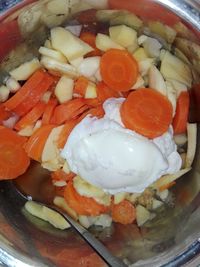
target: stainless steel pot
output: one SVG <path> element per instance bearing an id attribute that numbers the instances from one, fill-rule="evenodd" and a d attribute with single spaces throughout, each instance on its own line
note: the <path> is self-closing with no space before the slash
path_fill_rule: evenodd
<path id="1" fill-rule="evenodd" d="M 199 192 L 200 186 L 200 138 L 198 134 L 198 143 L 196 156 L 192 171 L 179 180 L 174 190 L 177 197 L 175 208 L 166 210 L 152 223 L 139 230 L 135 225 L 125 226 L 116 225 L 102 232 L 97 229 L 92 230 L 107 247 L 118 257 L 125 258 L 131 266 L 181 266 L 186 263 L 190 266 L 197 266 L 200 262 L 200 196 Z M 20 196 L 12 183 L 0 182 L 0 265 L 5 266 L 56 266 L 66 267 L 70 266 L 79 267 L 83 266 L 93 267 L 95 261 L 95 267 L 106 266 L 96 254 L 71 230 L 61 232 L 54 229 L 40 220 L 27 215 L 23 209 L 24 200 Z M 178 23 L 182 23 L 178 33 L 179 40 L 174 44 L 185 53 L 192 63 L 194 74 L 195 83 L 200 83 L 200 0 L 144 0 L 140 1 L 128 0 L 110 0 L 111 8 L 127 9 L 134 12 L 145 20 L 160 20 L 173 26 Z M 5 55 L 22 41 L 18 31 L 12 24 L 16 26 L 16 19 L 25 5 L 29 4 L 29 9 L 38 4 L 38 1 L 25 1 L 1 16 L 0 35 L 3 39 L 0 49 L 0 58 L 2 62 L 0 70 L 0 79 L 3 74 L 3 69 L 9 69 L 10 65 L 19 64 L 20 57 L 13 53 L 3 62 Z M 45 38 L 46 31 L 39 23 L 31 30 L 27 25 L 27 34 L 23 32 L 23 40 L 26 44 L 21 52 L 21 59 L 28 58 L 36 51 L 35 47 Z M 25 183 L 30 188 L 30 180 L 36 177 L 41 177 L 43 185 L 39 190 L 41 194 L 48 194 L 48 176 L 46 172 L 41 172 L 37 165 L 33 165 L 24 178 Z M 192 95 L 195 103 L 191 119 L 200 122 L 200 88 Z M 29 26 L 33 20 L 31 10 L 26 19 Z M 87 1 L 74 1 L 68 3 L 78 2 L 78 6 Z M 93 1 L 95 6 L 100 5 L 100 1 Z M 36 11 L 42 7 L 37 7 Z"/>

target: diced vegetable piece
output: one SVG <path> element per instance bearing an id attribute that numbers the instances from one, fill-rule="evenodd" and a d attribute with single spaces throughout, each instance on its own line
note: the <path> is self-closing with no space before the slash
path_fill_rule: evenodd
<path id="1" fill-rule="evenodd" d="M 126 200 L 124 200 L 118 204 L 113 204 L 111 207 L 111 215 L 114 222 L 118 222 L 122 224 L 129 224 L 133 223 L 133 222 L 136 218 L 136 213 L 135 208 L 132 203 Z"/>
<path id="2" fill-rule="evenodd" d="M 33 130 L 34 126 L 33 125 L 30 125 L 26 126 L 24 129 L 23 127 L 20 131 L 19 129 L 18 133 L 21 137 L 22 136 L 30 137 L 33 133 Z"/>
<path id="3" fill-rule="evenodd" d="M 106 214 L 100 214 L 102 215 L 97 216 L 95 221 L 94 224 L 94 225 L 98 226 L 102 226 L 103 228 L 110 227 L 112 223 L 112 219 L 110 215 Z"/>
<path id="4" fill-rule="evenodd" d="M 58 27 L 51 29 L 51 39 L 53 48 L 61 52 L 66 56 L 68 60 L 72 60 L 80 57 L 85 55 L 93 50 L 93 48 L 86 43 L 82 41 L 82 40 L 78 38 L 70 32 L 61 27 Z"/>
<path id="5" fill-rule="evenodd" d="M 91 82 L 90 82 L 87 87 L 86 89 L 85 96 L 86 99 L 92 99 L 97 97 L 97 88 L 95 84 Z"/>
<path id="6" fill-rule="evenodd" d="M 175 80 L 168 79 L 167 82 L 170 82 L 172 86 L 176 92 L 176 93 L 177 99 L 181 93 L 182 92 L 183 92 L 187 91 L 187 87 L 186 85 Z"/>
<path id="7" fill-rule="evenodd" d="M 96 15 L 96 19 L 101 22 L 108 22 L 113 18 L 117 16 L 121 11 L 119 10 L 104 9 L 102 10 L 97 10 Z"/>
<path id="8" fill-rule="evenodd" d="M 126 127 L 143 135 L 147 137 L 152 139 L 161 135 L 165 133 L 168 129 L 172 121 L 172 108 L 171 104 L 166 97 L 161 94 L 153 89 L 147 88 L 143 88 L 130 93 L 127 98 L 123 103 L 120 110 L 122 121 Z M 141 106 L 145 107 L 142 113 L 140 112 Z"/>
<path id="9" fill-rule="evenodd" d="M 47 139 L 50 133 L 55 126 L 53 125 L 45 125 L 40 128 L 30 137 L 28 141 L 25 145 L 25 150 L 29 157 L 34 160 L 39 161 L 41 160 L 41 156 Z"/>
<path id="10" fill-rule="evenodd" d="M 42 164 L 43 167 L 46 168 L 51 171 L 55 171 L 59 169 L 63 166 L 64 162 L 65 161 L 61 158 L 59 148 L 58 150 L 57 144 L 56 146 L 60 134 L 63 129 L 64 126 L 62 125 L 63 126 L 59 126 L 53 129 L 52 130 L 48 137 L 44 146 L 44 147 L 41 158 Z"/>
<path id="11" fill-rule="evenodd" d="M 63 74 L 65 74 L 72 78 L 76 78 L 78 75 L 76 68 L 69 64 L 60 62 L 52 58 L 46 56 L 42 56 L 41 60 L 41 64 L 47 69 L 53 71 L 62 75 Z"/>
<path id="12" fill-rule="evenodd" d="M 67 229 L 71 226 L 69 224 L 64 218 L 64 217 L 57 212 L 47 207 L 37 203 L 38 202 L 31 201 L 27 201 L 25 205 L 25 208 L 30 214 L 48 222 L 55 227 L 62 230 Z"/>
<path id="13" fill-rule="evenodd" d="M 165 190 L 161 191 L 163 192 L 158 191 L 157 194 L 160 199 L 165 202 L 167 199 L 169 195 L 169 190 L 167 189 Z"/>
<path id="14" fill-rule="evenodd" d="M 169 81 L 166 81 L 165 83 L 166 85 L 167 97 L 170 102 L 171 102 L 173 109 L 173 118 L 174 116 L 176 111 L 177 101 L 177 93 L 173 86 L 172 85 Z"/>
<path id="15" fill-rule="evenodd" d="M 160 70 L 162 74 L 165 79 L 170 79 L 175 80 L 184 84 L 188 86 L 189 87 L 191 87 L 192 81 L 192 75 L 191 70 L 188 65 L 183 62 L 178 58 L 170 53 L 171 52 L 166 51 L 161 62 L 161 66 Z"/>
<path id="16" fill-rule="evenodd" d="M 177 103 L 176 111 L 175 116 L 173 120 L 173 125 L 174 133 L 176 134 L 180 134 L 186 132 L 188 118 L 189 110 L 190 99 L 189 98 L 189 93 L 187 92 L 182 92 L 179 97 Z"/>
<path id="17" fill-rule="evenodd" d="M 142 46 L 143 44 L 144 49 L 148 56 L 153 58 L 155 57 L 159 57 L 161 48 L 162 48 L 162 46 L 158 40 L 157 39 L 145 36 L 144 35 L 144 39 L 141 42 Z M 140 36 L 140 38 L 141 40 L 143 36 Z"/>
<path id="18" fill-rule="evenodd" d="M 153 65 L 154 63 L 154 59 L 150 58 L 147 58 L 138 62 L 139 70 L 139 72 L 141 75 L 143 77 L 147 75 L 150 69 Z"/>
<path id="19" fill-rule="evenodd" d="M 134 57 L 138 62 L 144 60 L 148 58 L 148 56 L 144 49 L 144 48 L 141 47 L 137 49 L 133 54 Z"/>
<path id="20" fill-rule="evenodd" d="M 83 60 L 80 64 L 78 68 L 78 72 L 82 75 L 89 78 L 95 75 L 95 74 L 99 68 L 100 64 L 100 59 L 102 59 L 98 56 L 94 56 L 96 57 L 90 57 L 83 59 Z"/>
<path id="21" fill-rule="evenodd" d="M 76 80 L 74 88 L 74 94 L 76 94 L 76 95 L 84 97 L 86 92 L 87 86 L 88 88 L 89 81 L 86 77 L 82 76 L 81 76 Z"/>
<path id="22" fill-rule="evenodd" d="M 5 83 L 7 87 L 10 91 L 10 92 L 14 93 L 18 91 L 19 90 L 21 86 L 20 85 L 13 77 L 9 77 L 6 81 L 6 83 Z"/>
<path id="23" fill-rule="evenodd" d="M 104 102 L 106 99 L 114 97 L 119 97 L 118 91 L 117 93 L 116 91 L 109 88 L 104 82 L 101 82 L 97 84 L 97 93 L 98 99 L 102 102 Z"/>
<path id="24" fill-rule="evenodd" d="M 162 75 L 158 69 L 153 65 L 152 65 L 149 70 L 149 87 L 154 89 L 161 93 L 162 94 L 166 96 L 167 94 L 167 90 L 165 82 Z"/>
<path id="25" fill-rule="evenodd" d="M 41 99 L 41 101 L 47 104 L 49 102 L 52 95 L 52 92 L 50 91 L 46 91 L 48 92 L 45 92 Z"/>
<path id="26" fill-rule="evenodd" d="M 170 184 L 185 174 L 191 170 L 191 168 L 186 168 L 181 170 L 176 173 L 162 176 L 160 179 L 155 182 L 155 187 L 158 189 L 163 187 L 169 184 Z"/>
<path id="27" fill-rule="evenodd" d="M 72 181 L 69 181 L 67 185 L 64 193 L 64 197 L 69 206 L 73 209 L 80 215 L 87 215 L 96 216 L 100 214 L 105 213 L 109 210 L 109 207 L 102 205 L 96 202 L 93 198 L 89 197 L 82 196 L 79 194 L 78 194 L 73 185 Z"/>
<path id="28" fill-rule="evenodd" d="M 137 43 L 137 32 L 133 29 L 125 25 L 121 25 L 117 26 L 114 26 L 109 28 L 109 31 L 110 37 L 113 41 L 117 43 L 123 47 L 128 48 L 128 47 Z"/>
<path id="29" fill-rule="evenodd" d="M 60 133 L 57 143 L 57 145 L 59 149 L 63 148 L 71 132 L 78 122 L 76 121 L 78 120 L 68 120 L 64 125 L 64 126 L 61 132 Z M 69 167 L 65 161 L 65 163 L 63 167 L 64 168 L 66 168 L 66 166 L 69 170 Z"/>
<path id="30" fill-rule="evenodd" d="M 187 131 L 188 141 L 186 157 L 185 164 L 185 168 L 187 168 L 191 167 L 192 164 L 194 159 L 196 150 L 197 142 L 197 124 L 195 123 L 187 123 Z"/>
<path id="31" fill-rule="evenodd" d="M 76 212 L 71 208 L 69 206 L 63 197 L 56 196 L 53 201 L 55 205 L 67 212 L 70 216 L 76 220 L 78 219 L 78 216 Z"/>
<path id="32" fill-rule="evenodd" d="M 41 46 L 39 49 L 39 53 L 42 55 L 50 57 L 60 62 L 67 63 L 67 60 L 65 56 L 58 51 L 44 47 Z"/>
<path id="33" fill-rule="evenodd" d="M 114 195 L 114 204 L 118 204 L 125 199 L 126 199 L 127 193 L 125 192 L 121 192 Z"/>
<path id="34" fill-rule="evenodd" d="M 14 179 L 26 172 L 29 166 L 30 162 L 30 160 L 23 147 L 24 144 L 26 140 L 25 138 L 20 136 L 14 131 L 5 127 L 1 126 L 0 129 L 0 180 Z"/>
<path id="35" fill-rule="evenodd" d="M 41 66 L 39 60 L 36 58 L 35 58 L 30 61 L 24 63 L 15 69 L 10 71 L 10 75 L 18 81 L 22 80 L 26 80 L 35 72 L 39 69 L 41 68 Z"/>
<path id="36" fill-rule="evenodd" d="M 62 76 L 58 82 L 55 89 L 55 95 L 57 98 L 59 102 L 59 103 L 63 103 L 71 99 L 72 99 L 73 93 L 74 84 L 74 80 L 66 76 Z"/>
<path id="37" fill-rule="evenodd" d="M 93 225 L 96 219 L 96 217 L 81 215 L 79 215 L 78 219 L 81 225 L 87 229 L 88 228 Z"/>
<path id="38" fill-rule="evenodd" d="M 48 39 L 47 39 L 44 44 L 44 48 L 45 47 L 49 49 L 52 49 L 51 41 Z"/>
<path id="39" fill-rule="evenodd" d="M 86 53 L 86 57 L 95 56 L 101 56 L 102 54 L 101 50 L 99 50 L 96 46 L 96 35 L 90 32 L 83 32 L 82 34 L 81 32 L 80 39 L 89 45 L 94 49 L 93 51 L 88 53 L 87 55 Z"/>
<path id="40" fill-rule="evenodd" d="M 138 66 L 137 62 L 133 57 L 131 54 L 124 50 L 115 49 L 111 49 L 104 53 L 104 54 L 101 58 L 100 67 L 101 75 L 103 80 L 107 85 L 110 88 L 116 91 L 129 91 L 136 81 L 138 76 Z"/>
<path id="41" fill-rule="evenodd" d="M 164 203 L 154 198 L 152 201 L 152 209 L 155 210 L 162 206 L 163 204 Z"/>
<path id="42" fill-rule="evenodd" d="M 96 0 L 85 0 L 84 2 L 92 6 L 93 8 L 98 9 L 104 9 L 108 7 L 108 0 L 100 0 L 102 1 Z"/>
<path id="43" fill-rule="evenodd" d="M 117 49 L 121 49 L 123 50 L 124 48 L 115 42 L 108 36 L 104 34 L 98 33 L 96 37 L 96 47 L 101 50 L 104 51 L 106 51 L 113 48 Z"/>
<path id="44" fill-rule="evenodd" d="M 144 207 L 140 205 L 137 205 L 136 208 L 136 217 L 137 225 L 140 227 L 145 224 L 149 219 L 150 221 L 151 215 L 151 213 Z"/>
<path id="45" fill-rule="evenodd" d="M 84 58 L 82 57 L 80 57 L 73 60 L 70 60 L 70 63 L 73 67 L 78 68 L 81 63 L 82 62 Z"/>
<path id="46" fill-rule="evenodd" d="M 123 24 L 135 29 L 138 30 L 143 24 L 142 20 L 139 19 L 135 14 L 128 12 L 120 12 L 120 14 L 119 14 L 110 20 L 110 24 L 113 25 L 123 25 Z"/>
<path id="47" fill-rule="evenodd" d="M 26 128 L 27 126 L 31 126 L 41 117 L 44 112 L 45 108 L 45 103 L 41 102 L 39 102 L 34 108 L 18 121 L 15 126 L 15 129 L 19 131 L 20 130 Z"/>
<path id="48" fill-rule="evenodd" d="M 4 102 L 8 100 L 10 92 L 9 88 L 7 86 L 3 85 L 1 86 L 0 87 L 0 102 Z"/>

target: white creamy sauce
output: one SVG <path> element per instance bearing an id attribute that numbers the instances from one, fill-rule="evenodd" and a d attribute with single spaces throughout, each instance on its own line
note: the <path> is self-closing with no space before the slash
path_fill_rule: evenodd
<path id="1" fill-rule="evenodd" d="M 141 193 L 151 184 L 164 174 L 173 173 L 179 170 L 181 166 L 181 158 L 176 150 L 176 146 L 173 140 L 173 134 L 172 127 L 163 135 L 155 139 L 151 140 L 125 128 L 121 120 L 119 109 L 125 98 L 112 98 L 105 101 L 103 107 L 105 111 L 105 116 L 100 119 L 88 116 L 81 121 L 73 130 L 70 135 L 64 148 L 61 153 L 62 157 L 67 160 L 71 170 L 90 183 L 101 188 L 105 191 L 114 194 L 120 192 L 130 192 Z"/>

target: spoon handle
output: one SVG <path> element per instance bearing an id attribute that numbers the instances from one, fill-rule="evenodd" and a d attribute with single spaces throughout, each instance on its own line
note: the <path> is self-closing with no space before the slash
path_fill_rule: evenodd
<path id="1" fill-rule="evenodd" d="M 69 223 L 82 237 L 99 255 L 102 259 L 103 258 L 106 263 L 111 267 L 127 267 L 127 265 L 121 260 L 116 257 L 110 253 L 110 251 L 96 238 L 88 231 L 82 226 L 68 215 L 58 208 L 54 206 L 53 209 L 54 209 L 60 213 Z"/>

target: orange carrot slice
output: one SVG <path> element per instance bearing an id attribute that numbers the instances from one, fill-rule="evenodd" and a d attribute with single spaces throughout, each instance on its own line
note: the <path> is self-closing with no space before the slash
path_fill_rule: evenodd
<path id="1" fill-rule="evenodd" d="M 16 123 L 14 128 L 19 131 L 20 130 L 32 125 L 41 117 L 44 112 L 45 108 L 45 103 L 41 102 L 39 102 L 34 108 L 23 117 Z"/>
<path id="2" fill-rule="evenodd" d="M 176 184 L 176 182 L 174 181 L 171 182 L 165 185 L 159 187 L 159 191 L 161 192 L 165 190 L 170 188 Z"/>
<path id="3" fill-rule="evenodd" d="M 114 205 L 112 205 L 111 210 L 111 215 L 114 222 L 117 222 L 123 224 L 129 224 L 133 223 L 136 218 L 136 215 L 135 208 L 128 200 L 124 200 L 118 204 Z"/>
<path id="4" fill-rule="evenodd" d="M 12 179 L 16 178 L 24 173 L 25 173 L 29 166 L 30 162 L 30 160 L 28 156 L 23 147 L 23 145 L 26 140 L 27 139 L 20 136 L 17 133 L 12 130 L 2 127 L 0 129 L 0 180 Z"/>
<path id="5" fill-rule="evenodd" d="M 103 102 L 107 99 L 110 98 L 114 97 L 115 98 L 119 97 L 119 93 L 114 90 L 109 88 L 104 82 L 99 82 L 97 85 L 97 96 L 100 101 Z"/>
<path id="6" fill-rule="evenodd" d="M 83 97 L 85 96 L 86 90 L 89 83 L 89 81 L 86 77 L 82 76 L 80 76 L 76 81 L 74 86 L 74 90 L 73 93 L 77 94 Z"/>
<path id="7" fill-rule="evenodd" d="M 108 87 L 116 91 L 128 91 L 135 83 L 137 79 L 139 71 L 138 70 L 138 64 L 137 62 L 130 53 L 124 50 L 115 49 L 111 49 L 107 51 L 106 51 L 102 57 L 101 56 L 100 66 L 100 70 L 103 81 L 107 84 Z"/>
<path id="8" fill-rule="evenodd" d="M 68 102 L 67 102 L 56 107 L 52 118 L 51 123 L 59 125 L 64 123 L 69 120 L 74 119 L 84 112 L 88 107 L 85 104 L 84 99 L 80 98 L 76 99 L 69 100 Z"/>
<path id="9" fill-rule="evenodd" d="M 67 181 L 67 182 L 73 179 L 75 175 L 75 174 L 71 172 L 68 174 L 66 173 L 62 170 L 58 170 L 56 171 L 51 173 L 51 176 L 52 180 L 57 181 Z"/>
<path id="10" fill-rule="evenodd" d="M 56 99 L 50 99 L 45 108 L 42 118 L 42 125 L 45 125 L 50 124 L 50 121 L 52 117 L 54 110 L 58 103 Z"/>
<path id="11" fill-rule="evenodd" d="M 82 32 L 80 36 L 80 39 L 91 46 L 94 50 L 95 51 L 89 52 L 89 53 L 85 55 L 85 57 L 100 56 L 102 55 L 101 49 L 100 51 L 96 46 L 96 35 L 90 32 Z"/>
<path id="12" fill-rule="evenodd" d="M 56 125 L 45 125 L 40 128 L 29 138 L 28 142 L 24 145 L 25 150 L 30 158 L 36 160 L 36 161 L 40 161 L 43 150 L 47 139 L 50 133 L 55 126 Z"/>
<path id="13" fill-rule="evenodd" d="M 83 119 L 88 115 L 92 116 L 93 117 L 101 118 L 103 117 L 105 113 L 103 108 L 102 106 L 98 106 L 93 108 L 92 108 L 83 113 L 78 119 L 78 123 L 79 122 Z"/>
<path id="14" fill-rule="evenodd" d="M 73 181 L 69 181 L 65 189 L 64 196 L 65 199 L 70 207 L 73 209 L 80 215 L 96 216 L 100 214 L 108 212 L 109 208 L 96 202 L 93 198 L 91 198 L 79 195 L 76 191 L 73 185 Z"/>
<path id="15" fill-rule="evenodd" d="M 186 132 L 188 118 L 190 101 L 189 94 L 188 92 L 181 92 L 181 93 L 178 99 L 177 104 L 175 116 L 173 120 L 173 124 L 174 134 L 180 134 Z"/>
<path id="16" fill-rule="evenodd" d="M 120 113 L 121 113 L 122 122 L 124 123 L 125 127 L 137 132 L 142 135 L 152 139 L 161 135 L 165 133 L 168 129 L 172 121 L 172 106 L 168 99 L 157 91 L 153 89 L 147 88 L 143 88 L 129 94 L 128 98 L 124 102 L 121 107 Z"/>
<path id="17" fill-rule="evenodd" d="M 58 148 L 62 149 L 67 141 L 68 138 L 71 132 L 76 125 L 77 125 L 78 121 L 74 119 L 74 120 L 67 121 L 64 126 L 59 136 L 57 144 Z"/>

